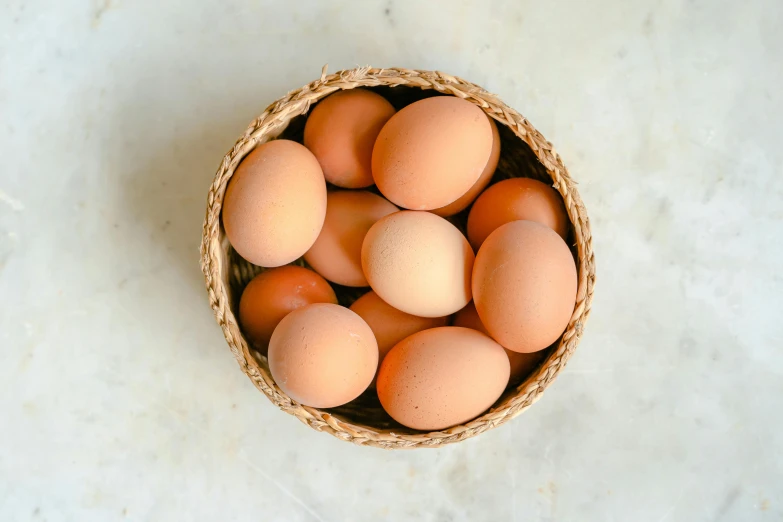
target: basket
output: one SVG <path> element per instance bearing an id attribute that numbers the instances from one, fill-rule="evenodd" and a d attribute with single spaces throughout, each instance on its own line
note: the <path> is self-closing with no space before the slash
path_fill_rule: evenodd
<path id="1" fill-rule="evenodd" d="M 590 311 L 595 277 L 595 268 L 589 223 L 585 207 L 565 166 L 551 144 L 521 115 L 481 87 L 445 73 L 395 68 L 383 69 L 363 67 L 327 75 L 325 66 L 320 78 L 272 103 L 248 128 L 222 160 L 209 191 L 201 248 L 201 261 L 211 306 L 231 351 L 245 374 L 277 407 L 315 429 L 356 444 L 393 449 L 440 446 L 461 441 L 503 424 L 521 413 L 537 401 L 563 368 L 577 346 Z M 501 138 L 501 158 L 492 183 L 510 177 L 532 177 L 553 185 L 563 197 L 572 228 L 569 244 L 576 260 L 578 275 L 578 291 L 573 313 L 567 328 L 561 338 L 551 346 L 539 367 L 521 383 L 509 387 L 489 411 L 468 423 L 437 432 L 421 432 L 399 425 L 386 414 L 374 393 L 368 392 L 345 406 L 329 409 L 312 408 L 293 401 L 273 381 L 266 358 L 249 346 L 237 323 L 238 300 L 245 285 L 262 269 L 242 259 L 231 247 L 221 223 L 221 209 L 227 185 L 238 164 L 253 148 L 271 139 L 284 138 L 301 142 L 306 115 L 311 105 L 335 91 L 358 87 L 369 88 L 384 96 L 398 109 L 421 98 L 438 95 L 458 96 L 478 106 L 497 122 Z M 364 291 L 334 286 L 340 303 L 347 306 Z M 464 232 L 467 210 L 451 218 Z"/>

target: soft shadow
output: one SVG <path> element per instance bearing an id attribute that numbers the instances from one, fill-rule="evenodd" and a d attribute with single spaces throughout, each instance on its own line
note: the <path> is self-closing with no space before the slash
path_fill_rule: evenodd
<path id="1" fill-rule="evenodd" d="M 122 107 L 120 119 L 132 130 L 149 129 L 149 135 L 137 138 L 141 143 L 130 148 L 124 161 L 120 201 L 125 220 L 132 222 L 137 233 L 142 230 L 147 238 L 140 238 L 147 247 L 166 251 L 166 262 L 175 265 L 195 298 L 206 300 L 203 276 L 200 269 L 200 244 L 208 191 L 221 160 L 250 122 L 273 100 L 284 93 L 286 89 L 270 85 L 256 90 L 242 89 L 226 92 L 222 99 L 194 97 L 192 92 L 187 98 L 187 106 L 171 104 L 170 93 L 143 92 Z"/>

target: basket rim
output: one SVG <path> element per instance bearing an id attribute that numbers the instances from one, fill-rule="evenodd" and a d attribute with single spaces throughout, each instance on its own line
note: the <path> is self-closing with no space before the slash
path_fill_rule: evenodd
<path id="1" fill-rule="evenodd" d="M 206 214 L 202 232 L 201 263 L 211 308 L 229 346 L 241 369 L 272 403 L 314 429 L 357 444 L 392 449 L 441 446 L 461 441 L 498 426 L 517 416 L 535 403 L 563 369 L 579 343 L 591 308 L 595 278 L 595 266 L 590 225 L 586 210 L 573 181 L 561 158 L 552 145 L 522 115 L 480 86 L 443 72 L 397 68 L 358 67 L 329 74 L 325 65 L 320 78 L 296 90 L 291 91 L 268 106 L 249 126 L 223 158 L 208 192 Z M 565 331 L 558 344 L 537 370 L 515 388 L 513 393 L 491 409 L 470 422 L 437 432 L 400 433 L 352 423 L 327 412 L 297 403 L 286 395 L 254 356 L 239 328 L 237 320 L 231 308 L 227 280 L 229 265 L 225 253 L 228 242 L 221 230 L 220 216 L 226 187 L 238 163 L 255 147 L 279 135 L 292 118 L 307 113 L 312 104 L 338 90 L 380 86 L 410 86 L 456 96 L 475 104 L 498 123 L 507 127 L 529 146 L 552 180 L 554 188 L 562 195 L 576 239 L 578 287 L 574 310 Z"/>

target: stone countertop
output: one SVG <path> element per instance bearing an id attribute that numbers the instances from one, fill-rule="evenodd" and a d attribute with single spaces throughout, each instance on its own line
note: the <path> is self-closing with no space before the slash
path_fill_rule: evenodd
<path id="1" fill-rule="evenodd" d="M 395 0 L 384 2 L 202 2 L 137 0 L 53 1 L 5 0 L 0 12 L 0 520 L 99 521 L 121 520 L 358 521 L 368 520 L 763 521 L 783 518 L 783 340 L 781 259 L 783 255 L 783 35 L 783 4 L 779 0 L 729 1 L 462 2 Z M 197 255 L 207 189 L 220 158 L 249 123 L 271 101 L 317 77 L 327 61 L 332 71 L 366 64 L 442 70 L 479 83 L 522 112 L 557 147 L 578 183 L 593 226 L 598 275 L 593 313 L 576 356 L 540 401 L 515 421 L 469 441 L 432 451 L 391 452 L 357 447 L 309 429 L 273 407 L 238 369 L 207 304 Z"/>

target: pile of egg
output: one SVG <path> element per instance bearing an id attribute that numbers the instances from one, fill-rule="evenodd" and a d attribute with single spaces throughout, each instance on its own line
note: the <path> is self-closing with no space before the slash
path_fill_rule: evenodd
<path id="1" fill-rule="evenodd" d="M 478 106 L 456 97 L 440 96 L 421 99 L 396 111 L 389 101 L 371 90 L 357 89 L 333 93 L 315 106 L 305 124 L 303 144 L 284 139 L 269 141 L 252 150 L 237 167 L 224 195 L 222 218 L 227 237 L 239 256 L 265 269 L 246 286 L 240 300 L 239 323 L 251 346 L 268 357 L 269 369 L 279 388 L 296 402 L 318 408 L 343 406 L 363 393 L 376 393 L 385 411 L 400 424 L 419 430 L 440 430 L 472 420 L 492 406 L 510 383 L 519 382 L 541 362 L 543 351 L 563 334 L 573 311 L 577 287 L 576 263 L 565 241 L 570 227 L 561 196 L 549 185 L 521 176 L 490 184 L 501 154 L 497 126 Z M 331 284 L 368 290 L 348 307 L 341 306 Z M 465 236 L 448 218 L 469 208 Z"/>

